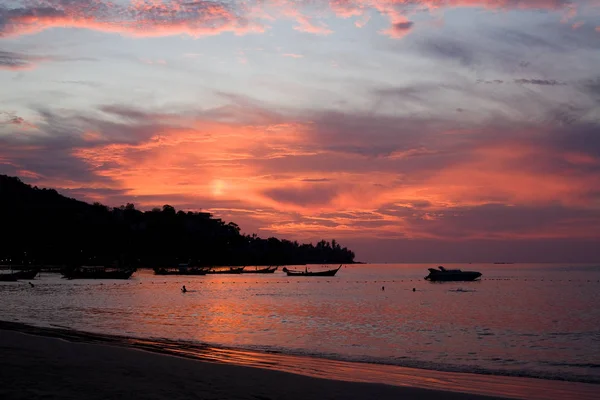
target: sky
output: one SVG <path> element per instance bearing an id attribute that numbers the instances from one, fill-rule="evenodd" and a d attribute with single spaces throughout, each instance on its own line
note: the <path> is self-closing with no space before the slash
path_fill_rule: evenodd
<path id="1" fill-rule="evenodd" d="M 204 0 L 1 0 L 0 5 L 0 173 L 15 176 L 32 185 L 51 187 L 70 197 L 111 206 L 133 203 L 141 210 L 169 204 L 179 209 L 211 212 L 216 217 L 239 224 L 243 233 L 309 242 L 334 239 L 355 251 L 361 262 L 600 262 L 600 0 Z"/>

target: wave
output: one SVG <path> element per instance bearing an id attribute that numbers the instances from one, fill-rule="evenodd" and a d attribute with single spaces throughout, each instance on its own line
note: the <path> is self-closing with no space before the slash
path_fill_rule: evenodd
<path id="1" fill-rule="evenodd" d="M 479 375 L 522 378 L 533 378 L 554 381 L 560 381 L 593 384 L 600 384 L 600 376 L 562 371 L 558 372 L 543 371 L 532 368 L 517 368 L 528 362 L 511 359 L 495 359 L 494 361 L 503 362 L 511 369 L 487 368 L 478 366 L 441 363 L 412 359 L 406 356 L 387 358 L 342 355 L 328 352 L 318 352 L 272 346 L 224 346 L 220 344 L 187 340 L 178 340 L 161 337 L 149 337 L 126 336 L 75 330 L 64 327 L 30 324 L 16 322 L 0 321 L 0 329 L 16 330 L 25 333 L 59 338 L 65 340 L 132 347 L 137 349 L 197 359 L 203 361 L 227 363 L 252 367 L 269 368 L 294 373 L 307 374 L 307 368 L 312 372 L 311 376 L 332 379 L 331 371 L 311 365 L 309 359 L 318 364 L 328 362 L 354 363 L 353 369 L 368 368 L 372 366 L 399 367 L 417 370 L 475 374 Z M 539 362 L 548 366 L 590 369 L 600 368 L 600 364 L 588 363 L 569 363 Z M 297 357 L 301 357 L 305 361 L 298 363 Z"/>

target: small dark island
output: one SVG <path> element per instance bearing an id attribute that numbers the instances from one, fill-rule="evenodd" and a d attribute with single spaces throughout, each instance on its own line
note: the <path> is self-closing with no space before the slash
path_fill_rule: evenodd
<path id="1" fill-rule="evenodd" d="M 252 235 L 241 234 L 238 225 L 215 218 L 209 213 L 178 211 L 170 205 L 148 211 L 139 211 L 133 204 L 112 208 L 98 203 L 90 204 L 63 196 L 53 189 L 40 189 L 23 183 L 19 178 L 0 175 L 0 218 L 4 232 L 2 245 L 0 249 L 0 264 L 25 265 L 106 265 L 117 262 L 124 266 L 140 268 L 162 267 L 190 262 L 202 266 L 284 265 L 311 264 L 347 264 L 354 263 L 355 254 L 334 240 L 330 242 L 323 240 L 314 245 L 272 237 L 265 239 Z"/>

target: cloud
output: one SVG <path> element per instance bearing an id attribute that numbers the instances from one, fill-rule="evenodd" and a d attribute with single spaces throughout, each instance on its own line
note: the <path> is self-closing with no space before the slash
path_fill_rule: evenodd
<path id="1" fill-rule="evenodd" d="M 0 69 L 16 71 L 25 70 L 29 70 L 34 69 L 39 62 L 46 61 L 48 58 L 27 55 L 22 53 L 5 51 L 0 50 Z"/>
<path id="2" fill-rule="evenodd" d="M 162 2 L 137 0 L 118 2 L 95 0 L 77 2 L 68 0 L 16 0 L 9 5 L 0 5 L 0 37 L 38 33 L 49 28 L 82 28 L 136 37 L 152 37 L 178 35 L 197 37 L 231 32 L 237 35 L 264 32 L 267 28 L 263 21 L 284 18 L 292 18 L 298 23 L 295 30 L 320 35 L 328 35 L 334 32 L 322 21 L 322 17 L 336 16 L 342 18 L 357 17 L 356 26 L 361 27 L 369 20 L 369 11 L 375 11 L 390 18 L 391 27 L 381 32 L 398 39 L 412 30 L 413 24 L 407 17 L 425 11 L 434 12 L 438 10 L 462 7 L 473 7 L 494 10 L 529 9 L 554 10 L 571 8 L 575 9 L 571 2 L 566 0 L 415 0 L 404 1 L 390 0 L 332 0 L 320 3 L 300 3 L 284 0 L 237 2 L 222 0 L 206 0 L 196 1 L 174 0 Z"/>
<path id="3" fill-rule="evenodd" d="M 39 110 L 38 134 L 0 136 L 0 171 L 30 177 L 34 184 L 60 187 L 79 198 L 116 205 L 131 201 L 144 209 L 168 203 L 179 207 L 207 210 L 240 223 L 244 231 L 314 241 L 324 236 L 351 240 L 356 237 L 407 240 L 451 241 L 468 240 L 586 240 L 600 237 L 598 211 L 600 172 L 600 142 L 597 123 L 579 121 L 560 125 L 537 121 L 507 121 L 495 118 L 478 122 L 427 117 L 374 115 L 370 113 L 304 110 L 269 110 L 268 106 L 248 99 L 224 94 L 233 107 L 182 112 L 156 111 L 109 105 L 85 114 Z M 10 123 L 7 129 L 17 129 L 18 124 Z M 257 112 L 261 118 L 247 118 Z"/>
<path id="4" fill-rule="evenodd" d="M 387 30 L 383 32 L 391 37 L 396 38 L 401 38 L 408 34 L 412 28 L 414 24 L 412 21 L 405 20 L 399 21 L 393 23 L 391 27 Z"/>
<path id="5" fill-rule="evenodd" d="M 552 86 L 557 86 L 564 85 L 566 84 L 555 80 L 539 79 L 515 79 L 514 82 L 518 84 L 529 84 L 533 85 Z"/>
<path id="6" fill-rule="evenodd" d="M 261 32 L 265 29 L 258 22 L 249 20 L 243 15 L 247 12 L 241 4 L 235 7 L 225 2 L 205 1 L 186 2 L 188 1 L 153 2 L 133 1 L 126 5 L 100 0 L 77 2 L 66 0 L 33 0 L 31 1 L 17 1 L 15 7 L 0 6 L 0 36 L 31 34 L 55 27 L 81 28 L 141 37 L 166 36 L 184 34 L 195 37 L 230 32 L 241 34 L 252 32 Z"/>
<path id="7" fill-rule="evenodd" d="M 300 54 L 290 53 L 286 53 L 281 55 L 284 57 L 295 58 L 297 59 L 300 58 L 304 58 L 304 56 Z"/>

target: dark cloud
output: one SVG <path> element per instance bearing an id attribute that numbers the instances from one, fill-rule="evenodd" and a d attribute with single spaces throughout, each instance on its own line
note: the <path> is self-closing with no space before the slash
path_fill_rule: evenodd
<path id="1" fill-rule="evenodd" d="M 560 82 L 556 80 L 538 79 L 515 79 L 514 82 L 518 84 L 543 85 L 541 86 L 556 86 L 565 85 L 565 83 L 564 82 Z"/>
<path id="2" fill-rule="evenodd" d="M 456 62 L 465 67 L 470 67 L 479 62 L 477 55 L 477 49 L 470 43 L 438 37 L 438 38 L 426 40 L 420 44 L 420 51 L 428 55 L 438 59 L 443 59 Z"/>
<path id="3" fill-rule="evenodd" d="M 317 179 L 305 178 L 307 179 L 302 179 L 303 182 L 310 182 L 314 183 L 323 182 L 331 182 L 332 180 L 333 179 L 323 178 L 315 178 Z"/>
<path id="4" fill-rule="evenodd" d="M 23 70 L 30 69 L 35 67 L 36 63 L 42 60 L 42 58 L 34 57 L 21 53 L 5 51 L 0 50 L 0 69 L 17 70 Z"/>

